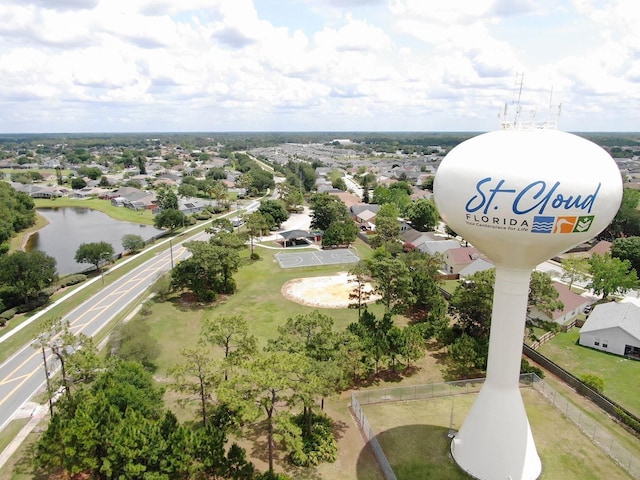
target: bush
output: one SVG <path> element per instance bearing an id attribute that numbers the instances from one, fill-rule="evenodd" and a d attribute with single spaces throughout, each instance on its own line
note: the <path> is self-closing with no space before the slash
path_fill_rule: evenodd
<path id="1" fill-rule="evenodd" d="M 59 280 L 58 284 L 61 288 L 77 284 L 86 281 L 87 276 L 83 274 L 75 274 L 64 277 Z"/>
<path id="2" fill-rule="evenodd" d="M 337 457 L 337 442 L 334 435 L 332 422 L 329 418 L 323 415 L 312 415 L 312 426 L 310 436 L 307 430 L 306 418 L 302 412 L 292 418 L 294 424 L 300 428 L 302 433 L 302 442 L 298 442 L 294 451 L 290 452 L 290 459 L 293 464 L 297 466 L 316 466 L 323 462 L 334 462 Z"/>
<path id="3" fill-rule="evenodd" d="M 640 422 L 635 419 L 620 408 L 615 408 L 615 413 L 619 420 L 624 424 L 636 432 L 640 434 Z"/>
<path id="4" fill-rule="evenodd" d="M 49 300 L 49 296 L 47 295 L 41 294 L 36 297 L 30 299 L 27 303 L 20 305 L 16 308 L 17 313 L 22 313 L 29 312 L 47 304 Z"/>
<path id="5" fill-rule="evenodd" d="M 604 390 L 604 380 L 600 377 L 594 374 L 586 374 L 580 377 L 580 381 L 585 385 L 598 393 L 602 393 Z"/>
<path id="6" fill-rule="evenodd" d="M 543 371 L 539 368 L 535 366 L 532 366 L 526 359 L 522 358 L 521 361 L 521 365 L 520 372 L 521 374 L 532 373 L 536 375 L 541 379 L 545 378 L 544 377 L 544 371 Z"/>
<path id="7" fill-rule="evenodd" d="M 46 295 L 49 297 L 58 291 L 60 287 L 55 285 L 52 285 L 41 290 L 40 292 L 42 295 Z"/>
<path id="8" fill-rule="evenodd" d="M 8 320 L 11 320 L 15 315 L 17 311 L 17 308 L 12 308 L 0 313 L 0 321 L 1 325 L 4 326 Z M 1 323 L 2 321 L 3 319 L 5 323 Z"/>

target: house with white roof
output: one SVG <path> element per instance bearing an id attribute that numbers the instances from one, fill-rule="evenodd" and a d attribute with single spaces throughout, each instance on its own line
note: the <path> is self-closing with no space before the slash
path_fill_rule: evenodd
<path id="1" fill-rule="evenodd" d="M 580 331 L 579 344 L 618 355 L 640 359 L 640 308 L 632 303 L 620 303 L 610 302 L 595 306 Z"/>

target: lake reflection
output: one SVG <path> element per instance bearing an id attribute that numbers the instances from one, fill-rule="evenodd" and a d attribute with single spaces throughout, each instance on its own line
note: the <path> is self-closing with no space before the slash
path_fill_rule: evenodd
<path id="1" fill-rule="evenodd" d="M 78 247 L 83 243 L 106 241 L 112 245 L 116 254 L 123 252 L 122 237 L 127 234 L 136 234 L 147 240 L 163 231 L 150 226 L 115 220 L 101 212 L 86 208 L 69 207 L 65 208 L 37 209 L 37 212 L 48 220 L 49 224 L 31 236 L 26 246 L 26 251 L 37 250 L 42 251 L 56 259 L 59 276 L 79 272 L 91 267 L 91 265 L 76 263 L 74 259 Z"/>

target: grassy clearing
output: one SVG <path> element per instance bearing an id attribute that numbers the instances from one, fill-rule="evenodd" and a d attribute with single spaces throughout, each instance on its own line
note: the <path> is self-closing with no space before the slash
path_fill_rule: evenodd
<path id="1" fill-rule="evenodd" d="M 277 336 L 277 327 L 285 323 L 288 318 L 311 313 L 316 307 L 304 306 L 286 299 L 281 294 L 282 285 L 288 281 L 297 278 L 329 275 L 350 269 L 352 265 L 334 265 L 305 268 L 279 269 L 274 257 L 280 250 L 268 249 L 257 247 L 256 251 L 262 258 L 242 268 L 235 276 L 238 289 L 236 294 L 226 297 L 221 297 L 215 305 L 195 305 L 183 303 L 177 295 L 164 302 L 151 302 L 150 331 L 163 347 L 158 360 L 158 375 L 165 375 L 167 369 L 176 364 L 179 358 L 179 350 L 197 341 L 203 320 L 211 317 L 237 315 L 244 317 L 251 325 L 251 330 L 262 346 Z M 342 329 L 352 322 L 357 321 L 357 309 L 323 309 L 321 311 L 334 319 L 336 329 Z M 379 305 L 371 305 L 370 310 L 380 316 L 383 312 L 383 307 Z M 401 323 L 407 319 L 396 319 Z"/>
<path id="2" fill-rule="evenodd" d="M 450 442 L 447 436 L 453 402 L 454 408 L 453 427 L 459 429 L 476 395 L 460 395 L 453 398 L 449 397 L 415 401 L 363 406 L 363 409 L 372 427 L 378 433 L 377 437 L 399 480 L 431 479 L 446 480 L 469 479 L 458 467 L 449 454 Z M 599 449 L 572 423 L 564 417 L 534 390 L 524 388 L 522 392 L 537 449 L 543 465 L 542 480 L 578 480 L 593 479 L 626 480 L 632 478 Z"/>
<path id="3" fill-rule="evenodd" d="M 559 333 L 549 342 L 539 347 L 539 352 L 578 377 L 589 372 L 601 377 L 605 383 L 604 394 L 634 413 L 640 416 L 640 387 L 636 379 L 640 378 L 640 361 L 631 360 L 615 355 L 580 346 L 577 342 L 579 338 L 579 329 L 575 328 L 566 333 Z"/>
<path id="4" fill-rule="evenodd" d="M 117 220 L 125 221 L 142 224 L 153 225 L 154 221 L 154 216 L 150 210 L 136 211 L 123 207 L 119 207 L 113 206 L 109 200 L 104 200 L 95 198 L 85 199 L 77 199 L 66 197 L 51 199 L 34 199 L 36 208 L 61 208 L 65 207 L 88 208 L 100 211 Z"/>

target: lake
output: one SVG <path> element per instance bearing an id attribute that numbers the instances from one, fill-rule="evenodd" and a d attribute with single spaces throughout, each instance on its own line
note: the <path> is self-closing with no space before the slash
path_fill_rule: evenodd
<path id="1" fill-rule="evenodd" d="M 48 224 L 30 237 L 25 247 L 26 251 L 39 250 L 55 258 L 57 262 L 57 268 L 59 276 L 80 272 L 92 267 L 88 264 L 79 264 L 74 261 L 75 254 L 80 244 L 105 241 L 112 245 L 116 254 L 123 253 L 122 237 L 127 234 L 136 234 L 147 240 L 164 232 L 152 226 L 114 220 L 102 212 L 86 208 L 66 207 L 63 208 L 37 209 L 37 212 L 48 220 Z"/>

